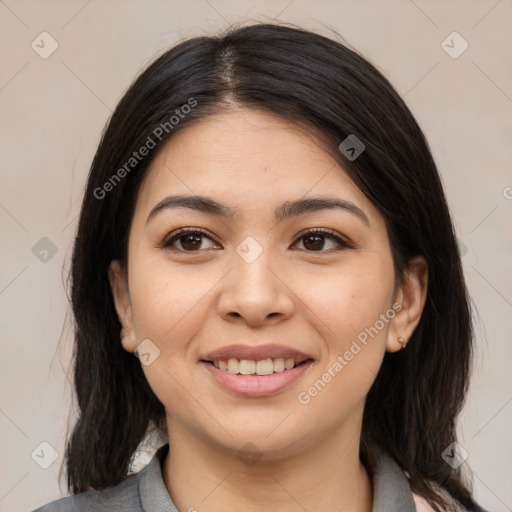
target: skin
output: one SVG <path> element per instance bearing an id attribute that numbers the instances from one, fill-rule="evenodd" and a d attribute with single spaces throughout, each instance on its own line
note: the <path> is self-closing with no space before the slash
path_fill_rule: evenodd
<path id="1" fill-rule="evenodd" d="M 130 353 L 146 338 L 161 350 L 158 358 L 143 368 L 149 384 L 166 409 L 170 451 L 163 465 L 163 481 L 179 510 L 218 511 L 371 511 L 373 499 L 373 486 L 358 454 L 365 397 L 377 374 L 385 352 L 401 350 L 397 337 L 409 338 L 418 324 L 425 301 L 428 268 L 421 256 L 412 260 L 403 285 L 396 279 L 384 218 L 312 135 L 275 115 L 236 107 L 229 112 L 206 118 L 176 133 L 156 155 L 139 192 L 130 232 L 127 270 L 114 260 L 108 271 L 116 307 L 123 328 L 122 345 Z M 255 398 L 236 395 L 219 386 L 199 362 L 201 354 L 235 343 L 260 344 L 270 342 L 298 348 L 312 357 L 315 363 L 290 385 L 275 395 Z M 309 389 L 346 352 L 364 329 L 372 325 L 398 301 L 403 308 L 346 364 L 306 405 L 298 401 L 298 394 Z M 276 222 L 273 210 L 286 201 L 321 195 L 339 198 L 355 204 L 367 216 L 368 226 L 355 214 L 339 209 L 324 209 Z M 150 212 L 163 198 L 175 194 L 206 195 L 236 210 L 234 218 L 220 218 L 185 208 L 163 210 L 146 222 Z M 172 247 L 162 248 L 157 245 L 179 228 L 202 228 L 209 233 L 192 245 L 175 238 Z M 316 245 L 300 234 L 307 228 L 328 228 L 354 246 L 346 249 L 327 236 Z M 249 264 L 235 250 L 248 235 L 260 243 L 263 253 Z M 246 457 L 248 441 L 260 458 L 255 464 Z"/>

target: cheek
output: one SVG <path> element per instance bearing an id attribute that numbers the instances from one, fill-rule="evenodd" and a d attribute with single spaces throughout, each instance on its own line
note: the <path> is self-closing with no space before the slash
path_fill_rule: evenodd
<path id="1" fill-rule="evenodd" d="M 379 370 L 385 351 L 385 344 L 390 323 L 395 314 L 392 305 L 394 282 L 394 275 L 391 257 L 387 260 L 380 255 L 371 254 L 366 257 L 355 258 L 331 274 L 331 278 L 318 281 L 315 287 L 312 280 L 309 287 L 304 286 L 303 297 L 310 308 L 315 314 L 317 329 L 323 338 L 325 349 L 325 358 L 315 373 L 306 383 L 297 399 L 299 403 L 313 415 L 322 414 L 326 420 L 335 422 L 337 418 L 344 417 L 363 400 L 370 388 Z"/>
<path id="2" fill-rule="evenodd" d="M 393 298 L 394 278 L 391 261 L 389 262 L 373 258 L 356 258 L 328 274 L 328 278 L 319 274 L 315 276 L 305 274 L 300 289 L 300 298 L 316 316 L 316 322 L 319 327 L 324 323 L 325 328 L 320 328 L 320 332 L 326 340 L 330 351 L 344 351 L 347 344 L 358 338 L 364 341 L 364 334 L 376 324 L 383 337 L 387 334 L 388 322 L 383 323 L 380 319 L 391 307 Z"/>
<path id="3" fill-rule="evenodd" d="M 145 337 L 157 340 L 162 343 L 167 343 L 171 340 L 176 343 L 187 338 L 186 334 L 191 328 L 198 326 L 198 317 L 209 297 L 208 293 L 214 285 L 218 278 L 210 272 L 199 272 L 192 265 L 179 267 L 168 262 L 148 260 L 146 264 L 138 266 L 134 263 L 132 280 L 130 284 L 130 290 L 138 338 Z"/>
<path id="4" fill-rule="evenodd" d="M 315 428 L 315 421 L 311 419 L 321 417 L 324 425 L 335 425 L 352 417 L 355 411 L 364 404 L 364 400 L 373 383 L 382 363 L 390 318 L 386 318 L 387 322 L 381 320 L 381 315 L 385 315 L 389 305 L 389 294 L 380 292 L 380 288 L 371 286 L 365 287 L 360 279 L 354 289 L 347 288 L 342 298 L 335 304 L 334 300 L 325 306 L 324 314 L 321 318 L 329 328 L 322 331 L 327 355 L 313 374 L 305 381 L 296 398 L 300 408 L 306 413 L 305 420 L 310 428 Z"/>
<path id="5" fill-rule="evenodd" d="M 131 271 L 130 292 L 134 314 L 136 335 L 139 342 L 145 339 L 151 340 L 157 348 L 158 355 L 151 364 L 141 366 L 150 387 L 168 411 L 172 411 L 181 417 L 201 415 L 190 403 L 190 395 L 201 401 L 201 390 L 195 381 L 196 376 L 191 370 L 193 341 L 205 319 L 205 308 L 210 297 L 208 293 L 219 279 L 207 272 L 199 273 L 192 265 L 180 268 L 165 261 L 147 259 L 139 265 L 134 257 Z"/>

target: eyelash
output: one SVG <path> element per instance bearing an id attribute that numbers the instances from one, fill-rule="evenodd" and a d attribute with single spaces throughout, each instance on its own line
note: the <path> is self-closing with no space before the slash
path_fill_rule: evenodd
<path id="1" fill-rule="evenodd" d="M 329 250 L 309 251 L 305 249 L 300 249 L 312 253 L 317 253 L 337 251 L 345 249 L 352 249 L 354 246 L 339 236 L 337 236 L 335 231 L 324 228 L 310 228 L 297 236 L 293 245 L 302 239 L 309 235 L 319 234 L 325 238 L 329 238 L 335 241 L 340 247 Z M 200 234 L 216 243 L 217 243 L 208 233 L 207 231 L 201 228 L 180 228 L 162 241 L 157 246 L 158 248 L 171 250 L 186 253 L 197 253 L 204 250 L 200 250 L 188 251 L 172 247 L 172 244 L 186 234 Z"/>

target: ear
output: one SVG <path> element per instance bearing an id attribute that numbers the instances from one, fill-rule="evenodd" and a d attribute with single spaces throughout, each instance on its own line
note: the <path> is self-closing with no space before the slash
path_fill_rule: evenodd
<path id="1" fill-rule="evenodd" d="M 124 349 L 133 353 L 137 346 L 133 317 L 133 312 L 130 299 L 127 277 L 126 272 L 122 267 L 119 260 L 113 260 L 110 265 L 108 271 L 108 276 L 118 318 L 122 326 L 121 337 L 121 342 Z"/>
<path id="2" fill-rule="evenodd" d="M 416 256 L 409 261 L 408 266 L 404 273 L 403 283 L 399 285 L 395 295 L 394 304 L 401 304 L 401 308 L 393 306 L 397 312 L 390 324 L 386 346 L 387 352 L 395 352 L 403 348 L 397 338 L 402 337 L 409 341 L 420 320 L 426 299 L 428 283 L 428 266 L 425 260 L 422 256 Z"/>

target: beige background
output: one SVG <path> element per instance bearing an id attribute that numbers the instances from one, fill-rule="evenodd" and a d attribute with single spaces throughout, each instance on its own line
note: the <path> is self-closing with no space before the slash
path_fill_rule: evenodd
<path id="1" fill-rule="evenodd" d="M 227 27 L 228 22 L 275 18 L 329 35 L 331 26 L 389 78 L 415 114 L 428 139 L 442 175 L 464 254 L 463 261 L 468 285 L 478 311 L 476 366 L 469 397 L 460 421 L 460 441 L 470 457 L 465 461 L 474 471 L 475 495 L 482 505 L 493 511 L 512 511 L 512 380 L 510 371 L 512 316 L 512 230 L 511 116 L 512 101 L 512 1 L 388 0 L 384 1 L 282 0 L 253 2 L 248 0 L 130 1 L 28 1 L 0 0 L 0 67 L 1 151 L 0 221 L 2 240 L 0 279 L 1 338 L 0 407 L 0 511 L 26 511 L 62 495 L 58 481 L 70 404 L 68 365 L 71 339 L 64 283 L 86 175 L 102 129 L 117 101 L 141 67 L 180 38 L 199 35 Z M 456 30 L 470 46 L 456 59 L 446 54 L 441 42 Z M 39 36 L 46 30 L 57 43 L 59 48 L 45 60 L 38 54 L 51 49 L 49 36 Z M 455 53 L 462 49 L 463 41 L 452 36 L 447 42 Z M 59 456 L 46 470 L 38 464 L 50 463 L 51 448 L 41 442 L 50 443 Z M 58 252 L 41 253 L 48 241 L 37 242 L 47 236 Z"/>

